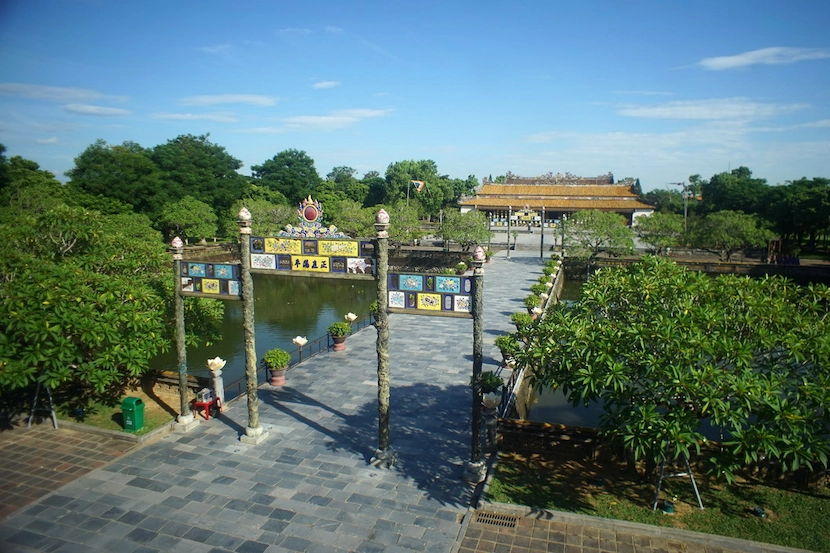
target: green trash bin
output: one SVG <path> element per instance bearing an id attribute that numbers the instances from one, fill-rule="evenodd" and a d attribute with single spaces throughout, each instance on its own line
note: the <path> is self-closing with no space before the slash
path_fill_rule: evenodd
<path id="1" fill-rule="evenodd" d="M 145 405 L 141 398 L 127 397 L 122 402 L 122 408 L 125 432 L 136 432 L 140 430 L 144 427 L 144 411 Z"/>

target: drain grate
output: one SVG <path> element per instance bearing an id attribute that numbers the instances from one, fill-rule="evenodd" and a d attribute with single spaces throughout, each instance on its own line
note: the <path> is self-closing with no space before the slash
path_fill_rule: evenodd
<path id="1" fill-rule="evenodd" d="M 486 512 L 479 512 L 476 513 L 476 522 L 479 523 L 508 528 L 515 528 L 518 521 L 518 517 L 513 515 L 509 515 Z"/>

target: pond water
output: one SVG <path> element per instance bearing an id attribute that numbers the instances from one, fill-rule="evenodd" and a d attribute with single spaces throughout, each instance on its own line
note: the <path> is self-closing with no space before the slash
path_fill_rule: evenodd
<path id="1" fill-rule="evenodd" d="M 370 303 L 376 299 L 376 282 L 369 280 L 354 280 L 254 274 L 255 341 L 258 360 L 268 349 L 281 348 L 291 352 L 297 349 L 291 340 L 300 334 L 312 341 L 327 334 L 327 326 L 336 321 L 343 321 L 345 314 L 351 312 L 362 318 L 368 314 Z M 217 356 L 228 361 L 222 373 L 225 385 L 244 377 L 245 364 L 242 322 L 242 301 L 224 301 L 225 312 L 220 331 L 222 340 L 210 346 L 200 347 L 187 347 L 188 374 L 210 376 L 206 361 Z M 175 346 L 170 351 L 151 360 L 151 367 L 163 370 L 178 371 Z"/>

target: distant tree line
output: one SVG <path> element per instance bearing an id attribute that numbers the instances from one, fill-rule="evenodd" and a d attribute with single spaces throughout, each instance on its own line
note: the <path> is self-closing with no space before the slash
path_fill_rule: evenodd
<path id="1" fill-rule="evenodd" d="M 748 167 L 739 167 L 728 172 L 719 173 L 706 180 L 698 174 L 690 176 L 685 188 L 669 190 L 653 190 L 641 195 L 642 200 L 654 206 L 658 214 L 687 215 L 687 220 L 678 222 L 677 217 L 660 217 L 650 222 L 640 221 L 657 228 L 649 228 L 647 232 L 659 238 L 654 249 L 663 249 L 669 245 L 696 245 L 722 251 L 727 258 L 734 251 L 752 245 L 761 245 L 774 234 L 783 240 L 786 253 L 797 255 L 803 251 L 813 252 L 827 247 L 830 230 L 830 179 L 819 177 L 809 179 L 805 177 L 778 185 L 769 185 L 765 179 L 755 178 Z M 675 238 L 667 241 L 672 234 Z"/>

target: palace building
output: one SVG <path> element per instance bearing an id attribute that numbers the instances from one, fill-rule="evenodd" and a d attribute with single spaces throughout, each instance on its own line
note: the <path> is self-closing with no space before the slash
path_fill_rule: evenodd
<path id="1" fill-rule="evenodd" d="M 508 172 L 503 183 L 495 183 L 486 177 L 475 196 L 463 199 L 459 202 L 463 213 L 475 209 L 486 213 L 492 227 L 522 226 L 545 227 L 551 226 L 575 211 L 590 210 L 613 211 L 625 216 L 630 226 L 637 217 L 652 214 L 653 207 L 640 201 L 636 191 L 637 179 L 625 179 L 615 183 L 612 173 L 595 177 L 581 177 L 566 173 L 549 174 L 530 178 L 518 176 Z"/>

